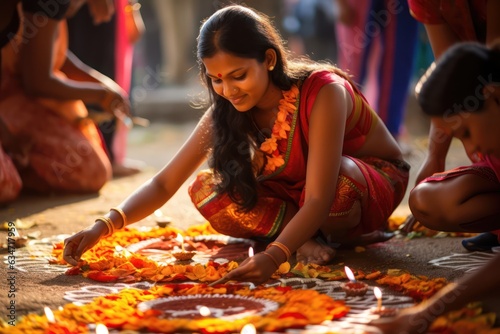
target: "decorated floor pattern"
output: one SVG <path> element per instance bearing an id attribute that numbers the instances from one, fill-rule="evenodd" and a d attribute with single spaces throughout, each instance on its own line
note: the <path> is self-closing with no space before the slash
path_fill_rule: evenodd
<path id="1" fill-rule="evenodd" d="M 373 292 L 375 286 L 374 282 L 370 282 L 366 295 L 359 297 L 347 297 L 340 287 L 341 282 L 313 278 L 289 277 L 277 279 L 265 286 L 270 287 L 291 287 L 295 290 L 302 289 L 314 290 L 337 300 L 343 301 L 351 309 L 342 319 L 325 322 L 319 325 L 312 325 L 300 330 L 301 333 L 325 333 L 335 331 L 346 333 L 355 333 L 361 331 L 365 333 L 378 333 L 377 329 L 365 326 L 368 322 L 378 316 L 372 314 L 370 310 L 376 306 L 378 301 Z M 30 241 L 26 247 L 18 249 L 16 253 L 17 259 L 15 267 L 18 271 L 29 272 L 64 273 L 69 267 L 51 263 L 53 245 L 65 239 L 66 235 L 59 235 L 51 238 Z M 96 283 L 89 280 L 89 284 L 79 289 L 66 291 L 64 295 L 65 301 L 79 305 L 84 305 L 92 302 L 95 298 L 118 293 L 124 289 L 149 290 L 156 284 L 148 282 L 120 283 Z M 254 242 L 250 240 L 229 238 L 217 235 L 195 237 L 189 242 L 196 243 L 222 242 L 233 247 L 231 252 L 226 252 L 221 248 L 216 254 L 207 248 L 207 252 L 199 252 L 192 260 L 205 265 L 209 260 L 224 263 L 237 258 L 250 247 L 254 247 Z M 494 255 L 485 253 L 467 253 L 465 254 L 453 254 L 430 261 L 431 265 L 469 272 L 477 268 L 490 259 Z M 133 253 L 140 253 L 157 262 L 167 264 L 175 262 L 170 254 L 171 250 L 161 248 L 165 240 L 161 238 L 153 238 L 127 246 L 126 251 Z M 394 308 L 405 308 L 414 304 L 414 300 L 409 297 L 395 292 L 385 287 L 380 287 L 383 293 L 382 303 L 385 307 Z M 225 311 L 212 309 L 211 313 L 223 315 Z M 299 331 L 290 329 L 286 333 L 298 333 Z M 256 288 L 251 284 L 247 284 L 251 289 Z M 7 255 L 3 260 L 7 262 Z"/>

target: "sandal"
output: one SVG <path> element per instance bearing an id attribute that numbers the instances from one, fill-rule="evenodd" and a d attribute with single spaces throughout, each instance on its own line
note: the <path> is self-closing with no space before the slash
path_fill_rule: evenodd
<path id="1" fill-rule="evenodd" d="M 495 234 L 489 232 L 485 232 L 478 235 L 474 237 L 462 240 L 463 247 L 470 251 L 489 252 L 493 249 L 491 248 L 500 246 L 500 242 L 498 240 L 498 236 Z"/>

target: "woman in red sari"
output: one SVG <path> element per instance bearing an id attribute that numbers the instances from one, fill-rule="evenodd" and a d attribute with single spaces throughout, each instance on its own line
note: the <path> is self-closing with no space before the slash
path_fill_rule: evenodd
<path id="1" fill-rule="evenodd" d="M 83 64 L 67 51 L 67 34 L 65 18 L 74 14 L 85 1 L 74 0 L 53 6 L 53 2 L 43 1 L 15 1 L 7 3 L 19 2 L 13 13 L 11 22 L 17 23 L 12 26 L 9 32 L 4 32 L 8 44 L 2 48 L 2 70 L 0 94 L 0 118 L 4 129 L 3 134 L 4 149 L 11 150 L 13 145 L 4 145 L 14 138 L 27 143 L 28 151 L 24 151 L 26 163 L 14 165 L 8 154 L 2 151 L 0 155 L 0 176 L 1 202 L 12 200 L 17 196 L 21 187 L 32 190 L 43 193 L 54 192 L 71 192 L 75 193 L 96 192 L 107 182 L 111 174 L 110 163 L 103 148 L 100 134 L 91 120 L 87 119 L 87 110 L 82 102 L 90 102 L 101 104 L 106 111 L 129 114 L 128 99 L 125 93 L 113 81 Z M 93 0 L 95 4 L 104 0 Z"/>
<path id="2" fill-rule="evenodd" d="M 382 231 L 386 226 L 387 219 L 403 198 L 408 180 L 409 166 L 404 162 L 398 145 L 363 97 L 342 71 L 332 65 L 315 63 L 307 59 L 292 60 L 278 33 L 267 16 L 243 6 L 229 6 L 218 11 L 203 23 L 198 39 L 198 55 L 201 77 L 208 89 L 210 106 L 191 136 L 175 157 L 154 177 L 111 212 L 97 219 L 96 224 L 66 240 L 64 255 L 67 262 L 76 264 L 82 253 L 93 245 L 104 235 L 147 216 L 167 201 L 179 188 L 208 158 L 210 169 L 199 173 L 189 190 L 193 203 L 218 232 L 233 236 L 259 239 L 268 242 L 267 249 L 246 260 L 225 278 L 261 283 L 266 281 L 278 267 L 296 252 L 297 260 L 314 263 L 326 263 L 332 260 L 335 252 L 327 243 L 355 244 L 387 240 Z M 319 243 L 316 238 L 319 234 L 325 242 Z"/>
<path id="3" fill-rule="evenodd" d="M 455 44 L 463 42 L 477 42 L 487 45 L 492 45 L 500 36 L 500 1 L 476 0 L 409 0 L 410 12 L 415 19 L 424 24 L 435 57 L 438 61 L 442 54 Z M 419 196 L 419 206 L 432 206 L 436 203 L 433 199 L 454 190 L 448 190 L 447 186 L 451 182 L 436 182 L 445 178 L 445 161 L 451 143 L 452 137 L 439 130 L 439 125 L 432 118 L 429 133 L 429 145 L 427 155 L 417 174 L 416 185 L 435 173 L 439 173 L 439 176 L 433 178 L 433 183 L 426 183 L 425 187 L 417 187 L 413 192 L 416 198 L 422 188 L 434 195 L 424 202 L 424 196 Z M 461 244 L 470 251 L 490 251 L 492 247 L 500 246 L 496 234 L 485 232 L 475 237 L 464 239 Z M 411 214 L 405 224 L 404 231 L 411 231 L 417 221 Z M 455 219 L 445 214 L 441 221 L 445 224 Z M 476 156 L 469 156 L 472 162 L 476 163 L 481 159 Z M 462 169 L 461 174 L 468 174 L 470 170 Z M 445 227 L 433 224 L 436 229 Z M 473 173 L 468 177 L 474 177 L 477 173 Z M 459 182 L 464 178 L 459 178 L 454 181 Z M 447 213 L 453 215 L 453 209 Z M 410 195 L 410 206 L 412 200 Z"/>
<path id="4" fill-rule="evenodd" d="M 498 129 L 500 122 L 500 42 L 491 49 L 478 43 L 459 43 L 447 50 L 436 63 L 436 67 L 431 70 L 423 77 L 418 96 L 418 101 L 423 110 L 434 122 L 444 138 L 451 136 L 458 138 L 463 144 L 470 156 L 482 156 L 481 160 L 469 166 L 460 167 L 427 178 L 412 191 L 410 198 L 410 206 L 417 219 L 425 225 L 435 229 L 449 231 L 472 231 L 476 232 L 493 231 L 495 236 L 500 235 L 500 141 L 500 133 Z M 425 333 L 436 318 L 443 314 L 460 308 L 471 302 L 484 301 L 484 309 L 498 310 L 500 294 L 500 253 L 497 253 L 489 262 L 441 290 L 433 297 L 417 306 L 406 309 L 393 319 L 382 319 L 374 324 L 381 327 L 385 333 Z"/>

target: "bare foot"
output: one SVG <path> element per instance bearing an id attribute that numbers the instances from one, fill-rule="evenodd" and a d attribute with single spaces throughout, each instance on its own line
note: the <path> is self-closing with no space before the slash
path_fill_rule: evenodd
<path id="1" fill-rule="evenodd" d="M 307 263 L 322 264 L 320 265 L 326 264 L 334 258 L 336 251 L 332 248 L 326 245 L 321 244 L 312 239 L 308 239 L 297 251 L 296 254 L 296 258 L 297 262 Z"/>
<path id="2" fill-rule="evenodd" d="M 375 231 L 362 235 L 353 239 L 345 240 L 341 241 L 341 247 L 348 248 L 358 246 L 365 246 L 376 243 L 383 242 L 387 241 L 395 236 L 395 234 L 391 232 L 386 232 L 379 230 L 375 230 Z"/>

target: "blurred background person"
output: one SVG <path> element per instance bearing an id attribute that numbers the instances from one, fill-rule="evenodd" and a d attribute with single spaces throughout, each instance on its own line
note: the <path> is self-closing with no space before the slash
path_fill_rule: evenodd
<path id="1" fill-rule="evenodd" d="M 74 0 L 54 5 L 49 0 L 31 1 L 25 0 L 16 2 L 17 9 L 12 11 L 13 2 L 2 2 L 2 13 L 10 11 L 10 22 L 15 22 L 0 37 L 4 46 L 1 51 L 0 126 L 2 130 L 2 148 L 7 150 L 7 154 L 1 154 L 2 169 L 11 167 L 17 159 L 10 159 L 8 154 L 16 151 L 9 142 L 26 143 L 27 150 L 21 149 L 23 163 L 15 165 L 16 169 L 9 168 L 8 178 L 21 180 L 23 188 L 42 193 L 90 193 L 99 191 L 111 176 L 111 166 L 104 149 L 100 134 L 94 123 L 89 118 L 84 103 L 98 104 L 108 113 L 129 115 L 129 102 L 124 91 L 112 80 L 79 61 L 67 48 L 67 31 L 66 20 L 79 10 L 85 0 Z M 112 10 L 104 0 L 91 0 L 100 5 L 99 19 L 105 21 Z M 6 197 L 0 196 L 2 200 L 11 200 L 18 196 L 11 191 Z M 3 196 L 4 184 L 10 181 L 3 179 L 0 188 Z"/>
<path id="2" fill-rule="evenodd" d="M 413 77 L 418 39 L 418 24 L 410 15 L 407 1 L 371 0 L 336 0 L 337 4 L 338 16 L 336 27 L 338 44 L 338 64 L 340 68 L 344 68 L 362 88 L 367 98 L 387 126 L 389 130 L 402 147 L 406 154 L 410 153 L 410 148 L 404 141 L 404 125 L 406 106 L 410 88 Z"/>
<path id="3" fill-rule="evenodd" d="M 144 33 L 145 27 L 140 11 L 141 6 L 137 1 L 129 0 L 111 0 L 114 6 L 115 12 L 108 22 L 96 24 L 93 15 L 95 5 L 91 2 L 84 6 L 75 16 L 68 20 L 69 42 L 69 49 L 85 63 L 116 81 L 125 92 L 130 93 L 132 80 L 133 58 L 134 46 Z M 119 119 L 103 112 L 99 105 L 87 105 L 92 112 L 92 116 L 98 124 L 105 141 L 108 155 L 112 163 L 113 176 L 117 177 L 132 175 L 139 172 L 142 168 L 139 162 L 126 159 L 127 143 L 128 134 L 132 124 L 130 119 Z"/>
<path id="4" fill-rule="evenodd" d="M 439 60 L 442 54 L 450 48 L 460 42 L 473 41 L 492 46 L 500 37 L 500 1 L 494 0 L 469 1 L 465 0 L 454 1 L 448 0 L 433 1 L 427 0 L 408 0 L 411 12 L 415 20 L 424 24 L 432 49 L 435 59 Z M 427 155 L 417 174 L 416 185 L 436 173 L 453 174 L 449 171 L 445 172 L 446 166 L 446 159 L 452 140 L 452 136 L 443 132 L 433 119 L 430 124 Z M 484 232 L 475 237 L 462 240 L 462 244 L 468 251 L 489 251 L 494 247 L 500 246 L 497 235 L 489 232 Z M 426 183 L 424 189 L 430 194 L 434 194 L 445 189 L 441 182 Z M 432 206 L 433 203 L 422 201 L 423 196 L 416 196 L 421 192 L 417 190 L 413 194 L 415 198 L 421 198 L 418 202 L 419 210 L 426 211 L 426 206 Z M 467 151 L 467 155 L 473 163 L 478 163 L 484 161 L 477 152 Z M 405 224 L 405 231 L 411 231 L 417 220 L 410 214 Z"/>
<path id="5" fill-rule="evenodd" d="M 316 61 L 329 60 L 335 64 L 337 60 L 337 43 L 335 27 L 336 8 L 334 0 L 288 0 L 284 2 L 286 15 L 283 21 L 283 28 L 291 36 L 290 49 L 297 55 L 306 54 Z"/>

